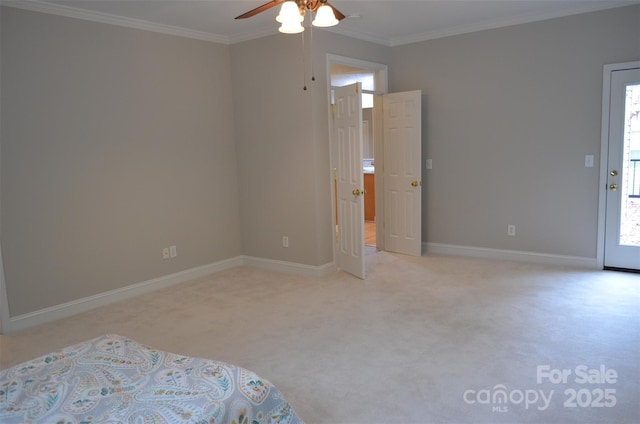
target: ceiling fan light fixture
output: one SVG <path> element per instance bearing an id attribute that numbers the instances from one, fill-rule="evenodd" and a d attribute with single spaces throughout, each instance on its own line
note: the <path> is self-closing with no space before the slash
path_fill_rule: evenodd
<path id="1" fill-rule="evenodd" d="M 235 19 L 242 19 L 249 18 L 274 7 L 280 4 L 281 6 L 279 13 L 275 20 L 282 25 L 279 28 L 279 32 L 290 34 L 302 33 L 305 29 L 303 23 L 307 12 L 316 16 L 312 23 L 311 30 L 313 26 L 322 27 L 328 27 L 336 25 L 347 16 L 329 4 L 327 0 L 272 0 L 264 4 L 236 17 Z M 305 69 L 305 38 L 304 33 L 301 39 L 302 43 L 302 51 L 303 69 Z M 303 80 L 305 81 L 304 90 L 307 90 L 306 81 L 306 72 L 303 72 Z M 311 80 L 315 82 L 315 77 L 313 74 L 313 60 L 311 64 L 312 73 Z M 313 36 L 308 37 L 312 45 Z"/>
<path id="2" fill-rule="evenodd" d="M 304 28 L 301 24 L 303 17 L 295 1 L 285 1 L 282 5 L 279 15 L 276 17 L 276 21 L 281 23 L 279 30 L 280 32 L 288 34 L 295 34 L 304 31 Z"/>
<path id="3" fill-rule="evenodd" d="M 304 27 L 302 26 L 300 21 L 297 20 L 293 21 L 285 21 L 284 20 L 279 28 L 280 33 L 290 34 L 294 34 L 299 33 L 304 31 Z"/>
<path id="4" fill-rule="evenodd" d="M 318 8 L 315 18 L 312 23 L 315 27 L 329 27 L 337 25 L 339 22 L 334 13 L 332 8 L 328 5 L 324 4 Z"/>
<path id="5" fill-rule="evenodd" d="M 280 23 L 288 22 L 289 21 L 293 21 L 297 18 L 301 23 L 305 17 L 300 13 L 298 6 L 295 1 L 285 1 L 282 5 L 279 13 L 276 17 L 276 21 Z"/>

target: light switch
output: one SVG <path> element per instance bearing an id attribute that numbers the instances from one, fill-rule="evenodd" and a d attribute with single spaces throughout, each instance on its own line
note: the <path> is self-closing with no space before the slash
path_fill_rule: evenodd
<path id="1" fill-rule="evenodd" d="M 432 169 L 432 159 L 426 159 L 425 164 L 426 169 Z"/>
<path id="2" fill-rule="evenodd" d="M 594 155 L 586 155 L 585 158 L 585 167 L 593 167 L 594 165 Z"/>

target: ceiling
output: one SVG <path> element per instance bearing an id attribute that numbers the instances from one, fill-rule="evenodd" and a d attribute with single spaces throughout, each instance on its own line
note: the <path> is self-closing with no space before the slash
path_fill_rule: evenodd
<path id="1" fill-rule="evenodd" d="M 338 25 L 327 30 L 384 45 L 391 46 L 482 30 L 634 4 L 640 4 L 640 0 L 330 0 L 331 4 L 348 17 Z M 231 44 L 277 33 L 278 24 L 274 21 L 280 7 L 276 7 L 248 19 L 234 20 L 236 16 L 268 2 L 266 0 L 1 0 L 3 4 L 21 8 L 173 34 L 223 43 Z"/>

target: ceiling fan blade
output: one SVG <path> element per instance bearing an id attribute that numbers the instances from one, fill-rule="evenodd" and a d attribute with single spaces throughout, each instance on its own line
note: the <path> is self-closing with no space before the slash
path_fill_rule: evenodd
<path id="1" fill-rule="evenodd" d="M 257 15 L 257 14 L 267 10 L 278 5 L 279 4 L 284 2 L 286 0 L 273 0 L 241 15 L 236 17 L 235 19 L 244 19 Z"/>
<path id="2" fill-rule="evenodd" d="M 339 21 L 343 20 L 346 16 L 332 5 L 327 2 L 326 4 L 332 8 L 335 16 Z"/>

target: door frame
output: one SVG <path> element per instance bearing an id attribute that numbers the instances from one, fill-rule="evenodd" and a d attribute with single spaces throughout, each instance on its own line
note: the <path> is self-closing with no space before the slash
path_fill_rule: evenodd
<path id="1" fill-rule="evenodd" d="M 604 65 L 603 73 L 602 104 L 601 146 L 600 157 L 600 168 L 599 191 L 597 235 L 596 261 L 598 269 L 604 269 L 605 243 L 605 228 L 607 188 L 608 158 L 609 147 L 610 113 L 611 82 L 612 72 L 626 70 L 640 67 L 640 61 L 628 62 Z"/>
<path id="2" fill-rule="evenodd" d="M 386 94 L 388 91 L 388 65 L 327 53 L 326 58 L 327 96 L 327 108 L 330 138 L 334 134 L 331 99 L 331 64 L 344 65 L 378 73 L 380 79 L 376 81 L 375 94 Z M 374 158 L 376 163 L 383 164 L 381 132 L 380 126 L 382 114 L 381 113 L 381 96 L 375 95 L 373 112 L 375 144 L 374 149 Z M 384 222 L 384 218 L 382 209 L 383 201 L 383 194 L 382 173 L 378 173 L 381 167 L 376 167 L 375 177 L 376 179 L 376 187 L 375 191 L 376 201 L 376 222 Z M 333 258 L 335 266 L 337 267 L 338 261 L 335 238 L 336 218 L 335 214 L 336 206 L 332 187 L 331 205 L 332 227 L 332 240 Z M 334 158 L 335 152 L 332 151 L 331 142 L 329 142 L 329 153 L 330 157 L 329 172 L 329 179 L 330 187 L 334 186 Z M 381 226 L 377 224 L 376 229 L 377 233 L 376 242 L 378 250 L 384 250 L 384 245 Z"/>

